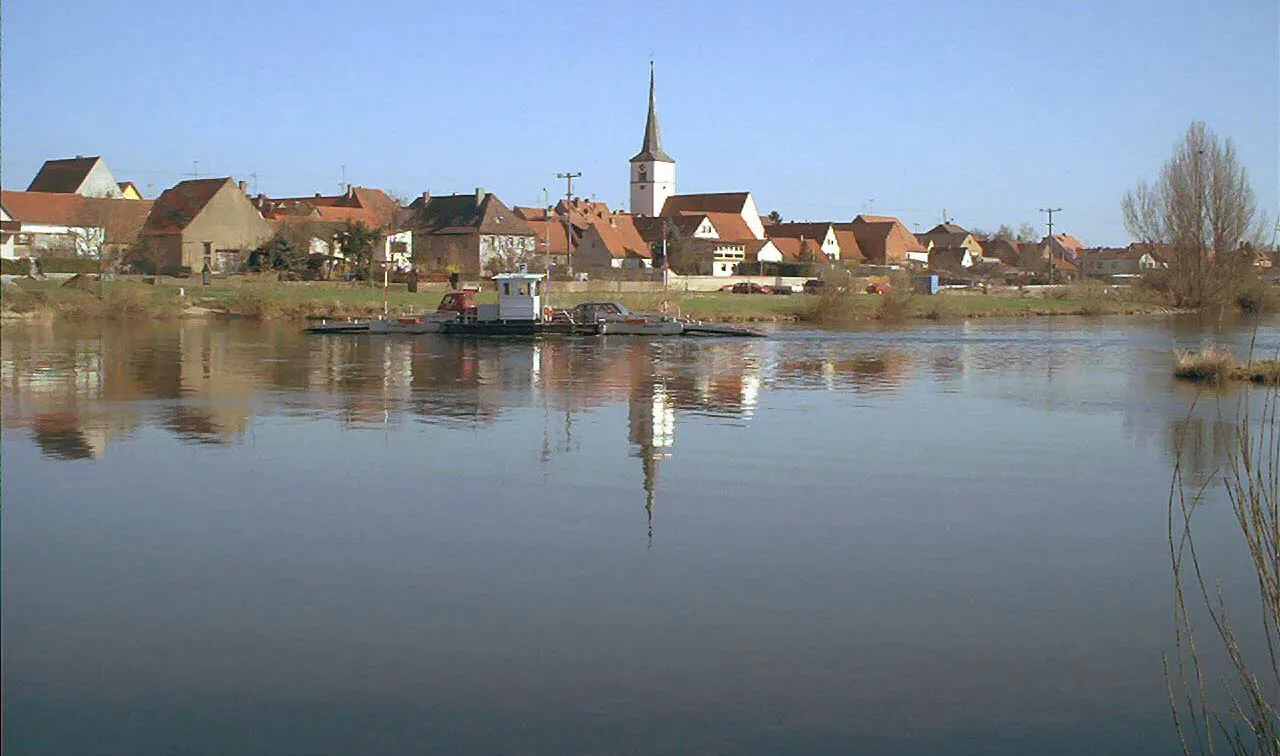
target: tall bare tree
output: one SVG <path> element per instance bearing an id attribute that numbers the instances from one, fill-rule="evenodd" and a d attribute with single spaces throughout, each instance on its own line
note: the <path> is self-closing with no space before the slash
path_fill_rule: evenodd
<path id="1" fill-rule="evenodd" d="M 1241 247 L 1246 242 L 1259 242 L 1263 223 L 1246 171 L 1239 162 L 1234 145 L 1198 121 L 1192 123 L 1153 183 L 1141 181 L 1123 197 L 1122 206 L 1127 231 L 1137 240 L 1147 245 L 1159 255 L 1162 250 L 1169 266 L 1168 289 L 1175 306 L 1198 306 L 1226 303 L 1253 279 L 1252 260 Z"/>

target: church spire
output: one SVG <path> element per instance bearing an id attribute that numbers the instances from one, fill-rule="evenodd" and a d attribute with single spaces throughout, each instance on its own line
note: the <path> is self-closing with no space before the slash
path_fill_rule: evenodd
<path id="1" fill-rule="evenodd" d="M 644 138 L 641 151 L 631 161 L 658 161 L 675 163 L 673 159 L 665 153 L 661 145 L 660 129 L 656 109 L 656 103 L 653 62 L 650 60 L 650 72 L 649 105 L 644 134 Z"/>

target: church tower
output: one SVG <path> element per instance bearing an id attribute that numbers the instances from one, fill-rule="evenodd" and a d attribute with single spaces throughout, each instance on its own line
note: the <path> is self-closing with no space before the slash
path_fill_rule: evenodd
<path id="1" fill-rule="evenodd" d="M 656 107 L 653 66 L 651 62 L 648 112 L 641 151 L 630 160 L 630 210 L 634 215 L 655 217 L 660 215 L 665 200 L 675 193 L 675 162 L 662 148 Z"/>

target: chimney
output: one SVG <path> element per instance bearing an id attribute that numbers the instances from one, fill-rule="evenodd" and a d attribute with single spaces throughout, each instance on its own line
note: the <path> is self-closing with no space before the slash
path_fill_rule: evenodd
<path id="1" fill-rule="evenodd" d="M 477 207 L 483 202 L 484 198 L 487 194 L 483 187 L 477 187 L 475 191 L 475 200 Z"/>
<path id="2" fill-rule="evenodd" d="M 248 185 L 247 181 L 242 180 L 238 182 L 238 187 L 241 192 L 247 194 Z"/>
<path id="3" fill-rule="evenodd" d="M 424 206 L 428 201 L 429 203 L 430 195 L 429 191 L 423 191 L 421 196 Z"/>

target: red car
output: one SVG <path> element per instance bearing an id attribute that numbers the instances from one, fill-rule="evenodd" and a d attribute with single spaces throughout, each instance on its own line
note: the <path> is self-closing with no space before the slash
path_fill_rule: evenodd
<path id="1" fill-rule="evenodd" d="M 866 290 L 868 294 L 885 294 L 890 292 L 892 287 L 887 283 L 873 283 L 868 285 Z"/>

